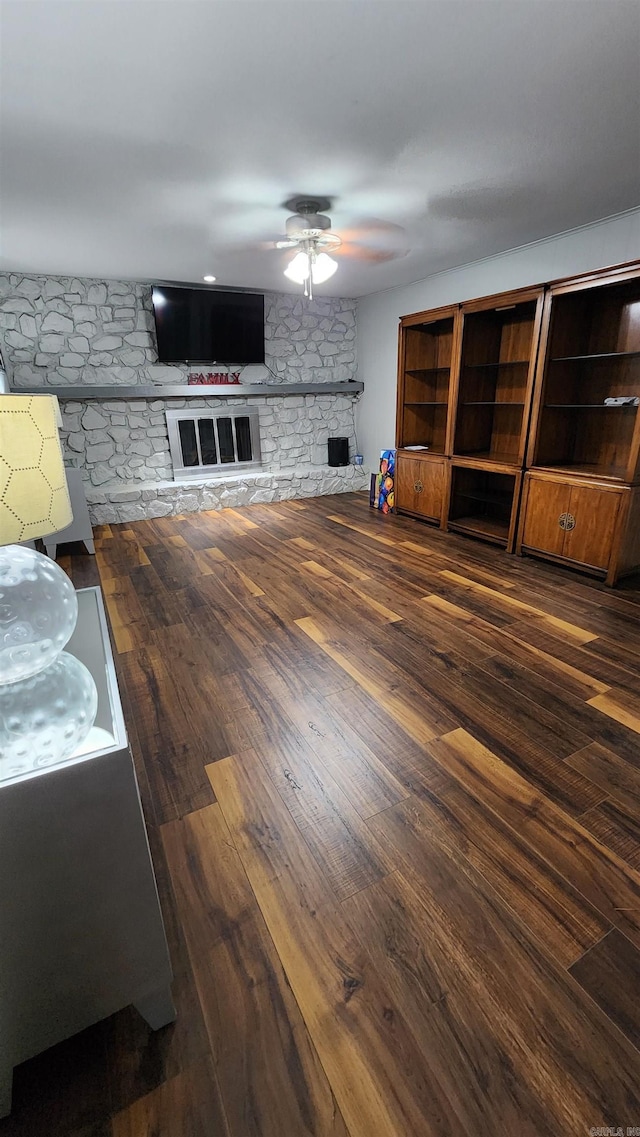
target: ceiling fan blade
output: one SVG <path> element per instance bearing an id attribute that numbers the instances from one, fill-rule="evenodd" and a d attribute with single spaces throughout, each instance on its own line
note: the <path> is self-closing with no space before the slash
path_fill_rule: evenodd
<path id="1" fill-rule="evenodd" d="M 251 241 L 247 241 L 235 247 L 243 248 L 248 251 L 253 250 L 269 251 L 295 248 L 298 243 L 287 239 L 275 240 Z"/>
<path id="2" fill-rule="evenodd" d="M 358 260 L 370 263 L 382 263 L 396 259 L 400 259 L 408 254 L 408 249 L 387 249 L 387 250 L 371 248 L 363 244 L 361 245 L 354 242 L 344 242 L 340 249 L 336 251 L 336 255 L 343 256 L 347 259 L 354 260 Z"/>
<path id="3" fill-rule="evenodd" d="M 374 263 L 380 263 L 404 257 L 408 254 L 409 248 L 405 230 L 399 225 L 371 217 L 340 232 L 344 242 L 339 252 L 352 259 L 357 259 Z"/>

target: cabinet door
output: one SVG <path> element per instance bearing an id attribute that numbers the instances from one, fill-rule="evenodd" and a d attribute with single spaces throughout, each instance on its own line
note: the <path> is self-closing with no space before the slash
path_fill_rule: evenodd
<path id="1" fill-rule="evenodd" d="M 563 552 L 564 557 L 594 568 L 607 569 L 610 561 L 615 527 L 622 496 L 614 491 L 592 487 L 575 487 L 571 489 Z"/>
<path id="2" fill-rule="evenodd" d="M 522 542 L 524 546 L 562 557 L 565 535 L 565 531 L 559 520 L 569 511 L 571 488 L 568 484 L 529 477 L 526 502 L 526 511 Z"/>
<path id="3" fill-rule="evenodd" d="M 396 503 L 399 510 L 408 512 L 440 523 L 444 502 L 445 482 L 445 461 L 408 458 L 402 454 L 398 454 L 396 465 Z"/>

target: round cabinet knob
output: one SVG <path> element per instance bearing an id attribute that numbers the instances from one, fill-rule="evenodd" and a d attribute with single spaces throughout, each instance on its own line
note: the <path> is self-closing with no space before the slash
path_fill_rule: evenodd
<path id="1" fill-rule="evenodd" d="M 413 487 L 414 488 L 414 492 L 418 494 L 422 492 L 424 488 L 422 481 L 416 480 Z"/>
<path id="2" fill-rule="evenodd" d="M 576 524 L 576 519 L 571 513 L 565 512 L 559 516 L 559 524 L 560 528 L 566 531 L 570 531 L 574 529 Z"/>

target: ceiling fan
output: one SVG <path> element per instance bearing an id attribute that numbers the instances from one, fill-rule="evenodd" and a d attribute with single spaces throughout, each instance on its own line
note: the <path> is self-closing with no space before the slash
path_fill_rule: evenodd
<path id="1" fill-rule="evenodd" d="M 285 222 L 286 237 L 274 242 L 274 248 L 298 250 L 283 272 L 286 277 L 303 286 L 305 296 L 313 298 L 313 285 L 323 283 L 332 277 L 339 265 L 328 253 L 340 251 L 339 255 L 372 261 L 382 261 L 405 255 L 406 251 L 401 242 L 403 231 L 400 226 L 385 222 L 374 220 L 363 226 L 347 231 L 343 238 L 331 230 L 331 218 L 325 213 L 331 206 L 331 200 L 326 197 L 299 196 L 289 199 L 283 206 L 294 211 Z"/>

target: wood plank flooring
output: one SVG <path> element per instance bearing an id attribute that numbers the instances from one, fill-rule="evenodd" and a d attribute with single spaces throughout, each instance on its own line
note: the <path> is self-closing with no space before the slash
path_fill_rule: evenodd
<path id="1" fill-rule="evenodd" d="M 372 514 L 363 495 L 345 495 L 112 526 L 96 531 L 96 559 L 65 549 L 60 560 L 78 587 L 102 582 L 112 629 L 123 698 L 175 970 L 176 1024 L 154 1035 L 131 1008 L 17 1069 L 12 1117 L 0 1125 L 0 1137 L 473 1137 L 581 1137 L 593 1127 L 640 1127 L 640 590 L 632 580 L 613 592 L 588 579 L 403 519 Z"/>

